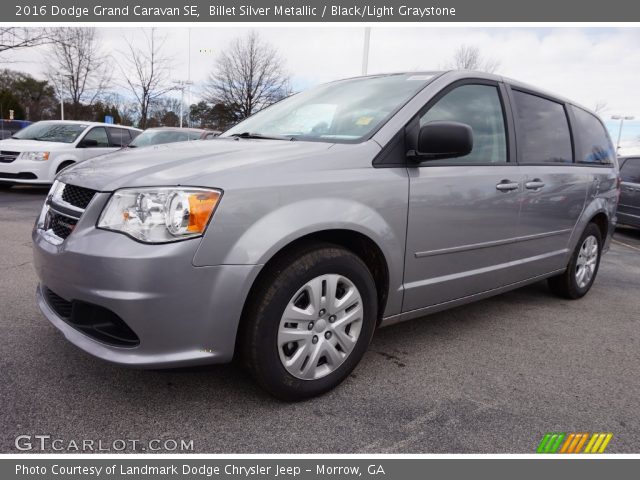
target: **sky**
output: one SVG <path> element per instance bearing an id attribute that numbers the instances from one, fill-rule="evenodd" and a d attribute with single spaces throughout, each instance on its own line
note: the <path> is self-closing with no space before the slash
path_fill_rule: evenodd
<path id="1" fill-rule="evenodd" d="M 592 109 L 600 102 L 606 102 L 606 109 L 599 114 L 607 121 L 615 143 L 620 121 L 609 120 L 612 115 L 634 116 L 637 120 L 625 122 L 621 142 L 625 146 L 635 142 L 640 135 L 640 28 L 589 28 L 567 27 L 549 28 L 503 27 L 480 28 L 427 26 L 423 27 L 372 27 L 368 73 L 414 70 L 431 70 L 446 67 L 459 45 L 471 45 L 479 48 L 484 57 L 499 62 L 498 73 L 562 95 Z M 278 50 L 284 60 L 294 90 L 302 90 L 326 81 L 359 75 L 361 71 L 364 27 L 316 26 L 293 27 L 267 26 L 253 29 Z M 157 28 L 158 33 L 166 38 L 166 54 L 175 58 L 173 80 L 193 80 L 192 101 L 197 101 L 218 54 L 235 38 L 247 34 L 251 28 L 195 26 Z M 143 35 L 141 28 L 98 27 L 104 51 L 117 59 L 126 48 L 125 40 L 142 41 Z M 0 61 L 13 60 L 7 67 L 25 71 L 39 77 L 43 76 L 42 61 L 47 49 L 37 48 L 2 57 Z"/>

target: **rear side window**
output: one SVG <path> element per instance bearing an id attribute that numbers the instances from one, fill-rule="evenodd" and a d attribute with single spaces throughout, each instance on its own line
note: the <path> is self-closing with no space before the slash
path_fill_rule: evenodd
<path id="1" fill-rule="evenodd" d="M 636 183 L 640 183 L 640 158 L 631 158 L 626 160 L 620 171 L 621 178 L 623 182 Z"/>
<path id="2" fill-rule="evenodd" d="M 131 138 L 128 130 L 126 129 L 116 128 L 110 127 L 108 128 L 111 139 L 112 146 L 117 147 L 122 147 L 127 145 L 131 140 Z"/>
<path id="3" fill-rule="evenodd" d="M 515 106 L 518 127 L 517 136 L 519 163 L 571 163 L 573 156 L 569 126 L 564 106 L 563 104 L 534 95 L 515 90 L 513 90 L 513 95 Z"/>
<path id="4" fill-rule="evenodd" d="M 468 155 L 449 160 L 438 160 L 429 162 L 430 164 L 439 163 L 507 163 L 506 136 L 505 122 L 499 93 L 496 86 L 486 85 L 463 85 L 452 90 L 436 102 L 420 119 L 420 126 L 436 121 L 454 121 L 464 123 L 470 126 L 473 131 L 473 149 Z"/>
<path id="5" fill-rule="evenodd" d="M 578 145 L 577 160 L 579 163 L 600 164 L 613 164 L 615 156 L 614 148 L 604 127 L 598 118 L 592 114 L 580 108 L 573 107 L 573 110 L 578 130 L 577 135 Z"/>

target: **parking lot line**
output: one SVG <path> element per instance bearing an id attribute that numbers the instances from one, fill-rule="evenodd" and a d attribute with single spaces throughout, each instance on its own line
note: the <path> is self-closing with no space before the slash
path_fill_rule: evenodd
<path id="1" fill-rule="evenodd" d="M 637 251 L 640 251 L 640 248 L 627 244 L 623 242 L 617 241 L 619 240 L 612 239 L 613 242 L 620 245 L 630 248 Z"/>

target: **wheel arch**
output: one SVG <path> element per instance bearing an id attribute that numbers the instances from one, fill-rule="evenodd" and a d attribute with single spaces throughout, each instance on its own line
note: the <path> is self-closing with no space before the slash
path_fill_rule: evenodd
<path id="1" fill-rule="evenodd" d="M 292 240 L 277 251 L 267 260 L 254 280 L 245 299 L 236 337 L 236 344 L 235 351 L 239 352 L 241 347 L 240 343 L 244 337 L 242 333 L 246 323 L 247 311 L 257 291 L 261 286 L 264 279 L 283 258 L 297 251 L 309 248 L 315 245 L 324 245 L 329 244 L 339 246 L 348 250 L 360 258 L 365 264 L 371 273 L 375 283 L 378 303 L 377 324 L 381 322 L 388 298 L 389 290 L 389 267 L 386 257 L 378 244 L 368 236 L 355 230 L 340 228 L 320 230 L 306 234 Z"/>
<path id="2" fill-rule="evenodd" d="M 569 252 L 573 252 L 584 230 L 590 223 L 594 223 L 599 229 L 602 235 L 603 247 L 603 252 L 607 251 L 609 243 L 615 224 L 614 222 L 615 210 L 612 210 L 611 202 L 606 198 L 600 197 L 596 197 L 587 204 L 582 213 L 574 228 L 568 247 Z M 570 257 L 570 253 L 567 258 L 567 264 Z"/>
<path id="3" fill-rule="evenodd" d="M 76 163 L 77 163 L 77 161 L 73 159 L 64 159 L 60 161 L 59 161 L 58 165 L 57 165 L 55 173 L 57 174 L 61 172 L 63 169 L 68 167 Z"/>
<path id="4" fill-rule="evenodd" d="M 607 215 L 604 211 L 600 211 L 591 217 L 588 223 L 594 223 L 599 229 L 602 236 L 602 240 L 604 241 L 608 235 L 609 229 L 609 219 Z"/>

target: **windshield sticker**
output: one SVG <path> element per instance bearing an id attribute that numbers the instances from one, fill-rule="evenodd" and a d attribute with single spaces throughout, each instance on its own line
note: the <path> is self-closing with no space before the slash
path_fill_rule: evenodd
<path id="1" fill-rule="evenodd" d="M 360 126 L 364 126 L 369 125 L 374 118 L 375 117 L 369 116 L 363 116 L 359 118 L 358 118 L 356 122 L 356 125 Z"/>

